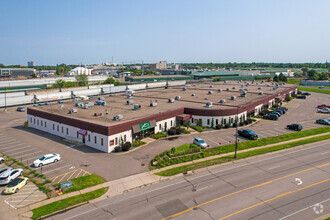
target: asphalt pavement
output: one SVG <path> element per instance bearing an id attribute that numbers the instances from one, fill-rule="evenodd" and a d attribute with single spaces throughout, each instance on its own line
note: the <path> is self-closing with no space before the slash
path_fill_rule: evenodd
<path id="1" fill-rule="evenodd" d="M 193 174 L 182 176 L 144 187 L 113 197 L 82 206 L 48 218 L 49 219 L 80 220 L 95 219 L 99 220 L 104 219 L 300 219 L 313 219 L 324 215 L 330 212 L 330 140 L 309 144 L 302 147 L 286 150 L 222 165 L 215 166 L 200 170 Z"/>

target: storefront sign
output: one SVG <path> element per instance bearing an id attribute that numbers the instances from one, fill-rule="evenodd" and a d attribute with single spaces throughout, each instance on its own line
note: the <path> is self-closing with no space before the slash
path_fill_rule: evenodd
<path id="1" fill-rule="evenodd" d="M 62 182 L 60 183 L 60 187 L 62 190 L 67 188 L 71 188 L 72 186 L 72 181 L 70 180 L 68 181 Z"/>
<path id="2" fill-rule="evenodd" d="M 139 124 L 140 130 L 141 131 L 147 130 L 151 128 L 150 122 L 148 120 L 147 122 L 141 123 Z"/>

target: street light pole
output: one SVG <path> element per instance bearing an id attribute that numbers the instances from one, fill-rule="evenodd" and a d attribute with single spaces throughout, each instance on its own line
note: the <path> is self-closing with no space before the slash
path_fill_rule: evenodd
<path id="1" fill-rule="evenodd" d="M 237 122 L 238 124 L 238 108 L 237 106 L 237 110 L 236 121 L 235 119 L 236 123 L 236 136 L 235 147 L 235 151 L 234 158 L 236 159 L 237 158 L 237 154 L 238 142 L 238 128 L 237 130 L 238 125 Z"/>

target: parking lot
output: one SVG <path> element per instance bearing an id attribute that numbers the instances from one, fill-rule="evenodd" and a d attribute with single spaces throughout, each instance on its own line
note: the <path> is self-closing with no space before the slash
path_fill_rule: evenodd
<path id="1" fill-rule="evenodd" d="M 123 154 L 107 154 L 85 146 L 77 146 L 71 143 L 65 142 L 62 138 L 40 131 L 30 128 L 23 128 L 23 124 L 26 120 L 26 112 L 16 112 L 14 107 L 6 112 L 0 112 L 0 120 L 3 122 L 0 126 L 0 152 L 15 158 L 28 165 L 41 156 L 50 153 L 60 153 L 62 158 L 59 162 L 43 166 L 42 168 L 32 168 L 43 174 L 55 184 L 56 183 L 92 173 L 100 175 L 108 181 L 147 171 L 150 160 L 157 154 L 167 149 L 187 143 L 192 143 L 193 137 L 202 137 L 211 147 L 233 143 L 235 142 L 235 128 L 225 129 L 217 131 L 190 134 L 169 140 L 158 140 L 137 150 Z M 314 123 L 316 119 L 329 117 L 328 115 L 316 113 L 316 105 L 329 102 L 329 97 L 325 94 L 312 93 L 307 99 L 296 99 L 284 105 L 290 109 L 286 114 L 280 117 L 278 121 L 265 120 L 261 119 L 258 123 L 252 124 L 249 128 L 257 133 L 261 138 L 295 132 L 290 130 L 286 129 L 286 125 L 292 123 L 299 123 L 303 125 L 304 129 L 310 129 L 325 126 Z M 238 137 L 239 141 L 244 141 L 244 138 Z"/>

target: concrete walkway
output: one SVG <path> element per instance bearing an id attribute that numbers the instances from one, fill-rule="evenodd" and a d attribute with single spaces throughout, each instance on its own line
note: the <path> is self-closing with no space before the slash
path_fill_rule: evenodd
<path id="1" fill-rule="evenodd" d="M 94 202 L 118 195 L 133 189 L 156 183 L 161 181 L 175 178 L 177 176 L 165 177 L 159 176 L 154 173 L 180 166 L 194 163 L 217 158 L 234 154 L 234 152 L 229 153 L 203 158 L 197 160 L 170 166 L 138 174 L 115 180 L 107 182 L 91 187 L 87 188 L 83 190 L 65 194 L 36 203 L 17 210 L 21 218 L 28 218 L 32 216 L 32 210 L 39 207 L 70 197 L 82 194 L 96 190 L 105 187 L 109 187 L 109 190 L 105 194 L 98 198 L 89 202 Z M 324 136 L 330 134 L 330 132 L 325 133 L 291 140 L 254 148 L 238 151 L 239 153 L 244 152 L 251 151 L 257 149 L 266 148 L 278 145 L 283 144 L 289 143 L 314 137 Z M 181 173 L 177 175 L 182 175 Z"/>

